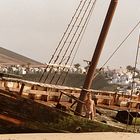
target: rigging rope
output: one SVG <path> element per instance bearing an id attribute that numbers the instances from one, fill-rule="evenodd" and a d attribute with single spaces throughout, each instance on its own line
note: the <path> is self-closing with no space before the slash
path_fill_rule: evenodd
<path id="1" fill-rule="evenodd" d="M 53 63 L 55 64 L 57 61 L 62 51 L 65 46 L 66 43 L 72 32 L 74 28 L 76 23 L 77 23 L 78 19 L 80 16 L 82 12 L 84 7 L 85 7 L 87 0 L 85 0 L 80 10 L 79 11 L 79 12 L 70 30 L 61 48 L 56 58 Z M 44 83 L 45 83 L 53 69 L 53 66 L 52 66 L 44 81 Z"/>
<path id="2" fill-rule="evenodd" d="M 129 33 L 120 44 L 115 50 L 112 54 L 107 60 L 101 68 L 103 68 L 110 60 L 119 49 L 130 36 L 134 31 L 140 24 L 140 20 L 133 28 Z"/>
<path id="3" fill-rule="evenodd" d="M 87 1 L 88 0 L 85 0 L 80 10 L 79 11 L 79 12 L 70 30 L 61 48 L 56 58 L 53 63 L 55 64 L 57 61 L 62 51 L 65 46 L 66 43 L 72 32 L 74 28 L 76 23 L 77 23 L 78 19 L 80 16 L 82 12 L 83 8 L 84 8 Z M 53 66 L 52 66 L 44 81 L 44 83 L 45 83 L 53 69 Z"/>
<path id="4" fill-rule="evenodd" d="M 88 19 L 87 25 L 86 25 L 81 37 L 80 41 L 79 42 L 76 50 L 74 54 L 73 58 L 71 62 L 70 67 L 66 73 L 66 74 L 62 81 L 61 85 L 64 85 L 65 82 L 71 67 L 75 59 L 76 55 L 78 51 L 82 40 L 84 36 L 84 34 L 86 30 L 87 26 L 89 22 L 89 21 Z M 98 0 L 96 0 L 96 1 L 97 1 Z M 89 19 L 90 19 L 90 18 L 89 17 Z"/>
<path id="5" fill-rule="evenodd" d="M 130 36 L 140 24 L 140 21 L 138 21 L 138 22 L 132 29 L 124 39 L 118 46 L 110 56 L 107 60 L 100 68 L 98 72 L 94 75 L 93 79 L 96 77 L 103 68 L 111 59 L 115 54 L 122 46 L 124 43 Z"/>
<path id="6" fill-rule="evenodd" d="M 72 42 L 81 24 L 89 8 L 90 4 L 92 4 L 91 8 L 90 9 L 84 23 L 81 29 L 79 35 L 78 33 L 78 37 L 77 37 L 75 42 L 72 48 L 66 61 L 64 65 L 67 65 L 70 59 L 76 45 L 82 33 L 87 22 L 93 7 L 94 7 L 96 1 L 94 0 L 93 3 L 90 3 L 93 1 L 91 0 L 90 1 L 83 15 L 83 17 L 82 17 L 78 26 L 70 42 Z M 60 63 L 58 64 L 60 65 L 64 58 L 67 52 L 70 47 L 71 43 L 70 43 L 63 57 L 62 58 Z M 62 75 L 62 73 L 57 80 L 56 83 L 57 84 Z M 52 79 L 50 83 L 51 83 L 55 76 L 57 72 L 56 70 L 56 73 L 55 73 L 53 78 Z M 65 68 L 63 68 L 62 70 L 63 72 Z"/>
<path id="7" fill-rule="evenodd" d="M 77 13 L 80 8 L 83 1 L 84 0 L 81 0 L 79 5 L 78 6 L 78 7 L 75 12 L 74 15 L 70 21 L 70 22 L 67 27 L 59 43 L 52 56 L 47 66 L 41 76 L 39 80 L 39 83 L 41 81 L 49 65 L 52 61 L 60 46 L 63 40 L 71 25 Z"/>
<path id="8" fill-rule="evenodd" d="M 83 37 L 86 30 L 87 26 L 89 22 L 94 9 L 95 5 L 97 1 L 98 0 L 95 0 L 93 3 L 91 8 L 89 12 L 85 22 L 82 29 L 80 34 L 81 36 L 81 37 L 76 50 L 72 60 L 70 66 L 71 67 L 75 58 L 81 43 Z M 67 76 L 70 69 L 69 67 L 68 71 L 67 71 L 65 76 L 62 81 L 61 85 L 63 85 L 65 81 Z M 63 69 L 62 72 L 57 81 L 56 82 L 57 85 L 64 71 Z M 78 37 L 77 41 L 77 43 L 79 39 Z"/>
<path id="9" fill-rule="evenodd" d="M 60 59 L 59 65 L 63 63 L 61 62 L 63 62 L 65 57 L 68 52 L 68 51 L 70 48 L 72 44 L 72 43 L 76 36 L 78 31 L 79 31 L 79 30 L 84 18 L 86 15 L 89 8 L 92 3 L 91 4 L 92 0 L 90 0 L 88 3 L 88 4 L 83 14 L 77 27 L 71 39 L 69 44 L 68 45 L 68 46 L 65 51 L 63 55 L 61 61 Z M 81 31 L 80 32 L 78 35 L 78 37 L 75 42 L 73 48 L 72 48 L 67 60 L 66 59 L 65 65 L 67 65 L 68 61 L 69 63 L 70 58 L 75 46 L 76 46 L 78 40 L 81 34 Z M 53 80 L 57 72 L 58 71 L 56 71 L 53 76 L 51 80 L 50 81 L 51 84 Z M 84 30 L 83 29 L 83 25 L 82 28 L 81 30 Z"/>
<path id="10" fill-rule="evenodd" d="M 132 100 L 132 96 L 134 92 L 134 84 L 135 78 L 136 74 L 135 76 L 136 72 L 135 74 L 138 60 L 139 49 L 140 45 L 139 47 L 140 37 L 140 36 L 139 34 L 138 44 L 137 48 L 135 61 L 133 73 L 133 78 L 132 76 L 133 79 L 131 85 L 132 83 L 131 88 L 132 86 L 131 91 L 130 101 Z M 132 102 L 131 101 L 129 107 L 128 112 L 129 113 L 128 116 L 127 120 L 126 131 L 129 123 L 129 119 L 130 109 L 132 106 Z M 134 125 L 134 127 L 133 131 L 135 131 L 135 126 L 137 117 L 137 113 L 136 116 Z"/>
<path id="11" fill-rule="evenodd" d="M 135 65 L 133 75 L 133 82 L 134 80 L 134 79 L 136 75 L 136 72 L 135 74 L 137 65 L 139 52 L 140 46 L 140 32 L 139 34 L 138 45 L 137 50 L 135 62 Z M 138 112 L 136 115 L 134 126 L 134 132 L 136 128 L 136 121 L 138 116 Z M 131 101 L 132 99 L 132 95 L 133 91 L 131 94 Z M 133 83 L 133 84 L 134 84 L 135 83 Z M 139 105 L 138 106 L 139 108 Z"/>

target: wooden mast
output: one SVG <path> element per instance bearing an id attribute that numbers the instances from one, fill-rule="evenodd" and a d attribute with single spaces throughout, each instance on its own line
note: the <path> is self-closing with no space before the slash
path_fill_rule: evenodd
<path id="1" fill-rule="evenodd" d="M 84 83 L 82 91 L 81 91 L 79 99 L 82 101 L 84 101 L 86 97 L 87 92 L 91 87 L 93 79 L 93 75 L 94 76 L 98 61 L 101 54 L 101 52 L 103 48 L 105 40 L 107 36 L 108 31 L 111 24 L 112 19 L 118 2 L 118 0 L 111 0 L 109 8 L 103 25 L 98 41 L 96 47 L 95 51 L 92 58 L 88 72 Z M 77 112 L 74 114 L 81 114 L 82 110 L 82 104 L 79 102 L 77 105 L 75 112 Z"/>

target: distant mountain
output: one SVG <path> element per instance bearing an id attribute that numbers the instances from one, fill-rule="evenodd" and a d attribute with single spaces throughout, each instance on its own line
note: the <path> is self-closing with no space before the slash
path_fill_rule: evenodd
<path id="1" fill-rule="evenodd" d="M 0 48 L 0 64 L 8 64 L 15 65 L 13 64 L 25 65 L 29 64 L 34 65 L 39 65 L 43 64 L 39 62 L 32 59 L 19 54 L 14 52 L 1 47 Z"/>

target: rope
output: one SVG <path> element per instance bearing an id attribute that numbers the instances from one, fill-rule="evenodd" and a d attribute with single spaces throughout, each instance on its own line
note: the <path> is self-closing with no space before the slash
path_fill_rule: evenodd
<path id="1" fill-rule="evenodd" d="M 53 63 L 55 64 L 57 61 L 61 53 L 64 48 L 66 43 L 72 32 L 75 26 L 76 22 L 77 22 L 80 15 L 87 1 L 88 0 L 85 0 L 83 4 L 81 9 L 80 9 L 77 17 L 76 17 L 74 22 L 70 30 L 70 31 L 67 36 L 58 54 L 56 58 Z M 49 72 L 44 80 L 44 83 L 48 78 L 53 69 L 53 65 L 50 70 L 49 71 Z"/>
<path id="2" fill-rule="evenodd" d="M 85 5 L 87 1 L 88 0 L 85 0 L 82 6 L 82 7 L 79 12 L 77 17 L 76 18 L 76 19 L 73 24 L 71 29 L 70 30 L 70 31 L 67 36 L 58 54 L 55 60 L 54 59 L 54 63 L 56 63 L 65 45 L 73 30 L 77 21 L 78 21 L 79 16 L 80 16 Z M 52 66 L 44 81 L 45 82 L 48 78 L 53 69 L 53 68 Z"/>
<path id="3" fill-rule="evenodd" d="M 138 57 L 139 51 L 140 45 L 139 47 L 140 39 L 140 35 L 139 33 L 139 37 L 137 49 L 135 61 L 133 75 L 132 85 L 131 94 L 131 99 L 132 101 L 132 96 L 134 92 L 134 85 L 135 75 L 136 77 L 135 73 L 137 65 Z M 129 120 L 129 115 L 128 113 L 127 124 L 126 129 L 126 131 L 128 126 Z M 136 123 L 137 115 L 136 116 L 134 126 L 134 130 L 132 131 L 135 131 L 135 127 Z M 128 110 L 130 114 L 130 109 L 132 106 L 132 102 L 129 107 L 129 110 Z"/>
<path id="4" fill-rule="evenodd" d="M 61 85 L 63 85 L 64 84 L 70 69 L 73 63 L 79 48 L 82 40 L 84 36 L 85 32 L 87 28 L 87 26 L 89 22 L 94 9 L 95 5 L 97 1 L 98 0 L 95 0 L 88 15 L 87 20 L 86 20 L 84 28 L 82 32 L 80 33 L 82 34 L 79 42 L 76 50 L 70 65 L 70 67 L 66 73 L 65 77 L 64 77 L 62 82 Z M 56 84 L 57 84 L 60 78 L 57 80 Z M 62 74 L 61 75 L 62 75 L 64 71 L 62 71 Z M 62 76 L 60 76 L 58 76 L 60 77 Z"/>
<path id="5" fill-rule="evenodd" d="M 69 49 L 76 34 L 77 33 L 80 26 L 82 22 L 89 7 L 92 0 L 90 0 L 90 1 L 82 17 L 78 26 L 77 27 L 76 32 L 75 30 L 73 37 L 72 35 L 72 39 L 71 39 L 69 44 L 60 62 L 59 65 L 63 62 L 64 58 L 66 55 Z M 56 71 L 53 76 L 50 82 L 51 84 L 53 80 L 57 72 L 58 71 Z M 70 55 L 69 55 L 67 60 L 69 61 L 70 57 Z M 73 49 L 74 49 L 74 48 L 73 47 Z M 65 64 L 66 66 L 66 63 Z M 64 68 L 63 69 L 64 71 Z"/>
<path id="6" fill-rule="evenodd" d="M 61 44 L 66 34 L 69 29 L 69 28 L 73 21 L 81 5 L 83 1 L 84 0 L 81 0 L 79 5 L 78 6 L 78 7 L 75 12 L 74 15 L 70 21 L 70 22 L 65 31 L 59 43 L 52 56 L 48 64 L 49 64 L 51 63 L 53 59 Z M 47 66 L 41 76 L 39 80 L 39 83 L 41 81 L 49 65 L 47 65 Z"/>
<path id="7" fill-rule="evenodd" d="M 93 0 L 90 0 L 84 12 L 84 14 L 83 14 L 81 19 L 73 35 L 67 48 L 63 56 L 62 57 L 61 62 L 60 60 L 59 65 L 62 63 L 71 45 L 80 27 L 80 25 L 81 25 L 84 18 L 87 12 L 92 1 Z M 76 40 L 74 44 L 73 48 L 72 48 L 67 60 L 65 63 L 66 66 L 67 64 L 68 63 L 72 53 L 77 42 L 81 34 L 81 32 L 80 32 L 77 39 Z M 53 76 L 50 82 L 51 84 L 53 80 L 57 72 L 58 71 L 56 71 Z M 82 32 L 83 28 L 83 26 L 81 30 Z"/>
<path id="8" fill-rule="evenodd" d="M 122 46 L 124 43 L 130 36 L 140 24 L 140 20 L 132 29 L 124 39 L 118 46 L 110 56 L 104 64 L 100 67 L 99 71 L 95 74 L 93 79 L 96 77 L 103 68 L 110 60 L 115 54 Z"/>
<path id="9" fill-rule="evenodd" d="M 140 33 L 139 32 L 138 47 L 137 47 L 136 60 L 135 61 L 134 73 L 133 73 L 133 82 L 135 77 L 135 71 L 136 71 L 137 62 L 138 62 L 138 54 L 139 54 L 139 49 L 140 49 Z M 136 115 L 136 118 L 135 118 L 135 123 L 134 123 L 134 132 L 136 128 L 136 120 L 137 120 L 138 114 Z M 138 106 L 139 107 L 139 105 Z M 132 95 L 131 96 L 132 96 Z M 131 98 L 132 98 L 132 97 Z"/>
<path id="10" fill-rule="evenodd" d="M 101 68 L 103 68 L 110 60 L 114 55 L 120 48 L 124 43 L 130 36 L 134 31 L 140 24 L 140 20 L 133 28 L 129 33 L 120 44 L 115 50 L 112 54 L 107 60 Z"/>
<path id="11" fill-rule="evenodd" d="M 88 14 L 86 19 L 85 20 L 84 25 L 83 25 L 79 34 L 71 50 L 67 60 L 66 59 L 65 65 L 67 65 L 73 52 L 76 45 L 80 37 L 81 36 L 84 29 L 86 25 L 91 14 L 92 10 L 93 9 L 96 2 L 96 0 L 93 1 L 95 2 L 93 2 Z M 88 6 L 84 13 L 83 17 L 82 17 L 80 22 L 78 26 L 79 27 L 82 22 L 83 19 L 91 3 L 91 1 L 90 1 Z M 62 72 L 59 76 L 56 82 L 56 84 L 57 84 L 61 77 L 65 68 L 64 69 L 63 67 Z"/>

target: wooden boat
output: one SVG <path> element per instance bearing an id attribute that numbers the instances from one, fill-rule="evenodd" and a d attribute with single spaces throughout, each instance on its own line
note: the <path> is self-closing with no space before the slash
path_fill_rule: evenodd
<path id="1" fill-rule="evenodd" d="M 47 122 L 51 119 L 48 114 L 52 113 L 55 118 L 60 118 L 56 115 L 61 114 L 60 117 L 64 116 L 68 116 L 71 114 L 64 112 L 69 110 L 82 117 L 83 117 L 82 112 L 82 106 L 84 102 L 87 92 L 91 92 L 96 103 L 96 107 L 100 107 L 119 111 L 117 116 L 119 120 L 124 111 L 128 113 L 121 121 L 126 123 L 128 116 L 130 117 L 134 113 L 138 118 L 139 114 L 139 109 L 138 107 L 140 103 L 139 96 L 134 96 L 136 95 L 131 96 L 131 101 L 127 102 L 128 95 L 123 95 L 115 92 L 101 91 L 91 90 L 91 85 L 95 72 L 98 61 L 109 29 L 115 9 L 117 5 L 118 0 L 111 0 L 110 6 L 98 41 L 91 63 L 88 71 L 84 85 L 82 89 L 63 86 L 50 84 L 46 84 L 41 82 L 35 82 L 14 78 L 7 78 L 2 76 L 0 80 L 0 108 L 4 114 L 2 115 L 1 114 L 0 118 L 11 123 L 19 124 L 23 124 L 26 119 L 31 121 L 32 119 L 35 121 Z M 127 101 L 126 105 L 121 106 L 122 99 Z M 112 126 L 116 130 L 125 131 L 121 128 L 116 128 L 116 126 Z M 132 124 L 132 119 L 128 119 L 129 123 Z M 16 118 L 13 117 L 15 113 Z M 108 127 L 106 130 L 109 131 Z M 55 106 L 53 105 L 55 101 Z M 77 105 L 74 107 L 75 103 Z M 9 113 L 7 115 L 4 113 Z M 92 6 L 94 6 L 94 2 L 93 4 Z M 58 107 L 59 109 L 55 108 Z M 89 14 L 90 16 L 90 11 Z M 41 78 L 42 79 L 43 75 Z"/>

